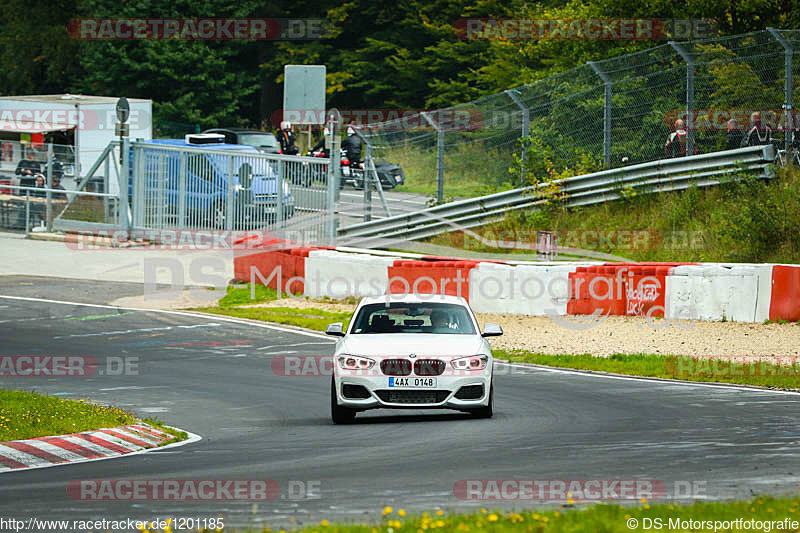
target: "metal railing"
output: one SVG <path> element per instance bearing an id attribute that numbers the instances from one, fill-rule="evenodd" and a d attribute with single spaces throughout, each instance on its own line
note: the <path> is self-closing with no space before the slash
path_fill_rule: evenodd
<path id="1" fill-rule="evenodd" d="M 131 178 L 129 186 L 130 203 L 132 207 L 131 228 L 150 230 L 175 229 L 266 230 L 277 232 L 291 228 L 303 232 L 302 240 L 321 243 L 329 240 L 333 223 L 329 173 L 330 159 L 258 153 L 244 150 L 216 149 L 210 146 L 183 146 L 145 142 L 131 142 Z"/>
<path id="2" fill-rule="evenodd" d="M 677 118 L 685 121 L 687 134 L 684 154 L 691 155 L 739 147 L 743 133 L 750 129 L 751 113 L 760 111 L 762 119 L 787 151 L 790 136 L 785 134 L 800 127 L 793 103 L 800 88 L 794 81 L 800 69 L 800 30 L 771 30 L 677 43 L 665 43 L 646 50 L 588 63 L 537 81 L 479 99 L 438 110 L 404 116 L 393 121 L 363 125 L 361 130 L 375 147 L 375 157 L 401 165 L 407 177 L 407 189 L 433 196 L 441 204 L 449 197 L 472 197 L 481 195 L 484 187 L 511 188 L 533 183 L 529 178 L 578 169 L 583 172 L 620 167 L 665 158 L 665 140 L 674 129 Z"/>
<path id="3" fill-rule="evenodd" d="M 118 197 L 114 194 L 36 187 L 9 185 L 0 185 L 0 228 L 18 230 L 24 230 L 27 236 L 35 228 L 41 228 L 37 231 L 52 231 L 55 221 L 69 209 L 73 210 L 72 216 L 77 216 L 77 211 L 81 212 L 84 218 L 100 219 L 116 227 L 118 220 Z"/>
<path id="4" fill-rule="evenodd" d="M 775 177 L 771 167 L 777 155 L 772 144 L 650 162 L 622 168 L 602 171 L 555 181 L 567 207 L 591 205 L 623 198 L 627 191 L 642 194 L 683 190 L 691 186 L 704 187 L 719 184 L 724 178 L 738 171 L 755 173 L 764 178 Z M 537 193 L 550 184 L 542 184 L 449 203 L 432 208 L 341 228 L 338 233 L 340 244 L 358 244 L 363 247 L 393 240 L 410 240 L 426 238 L 449 231 L 483 225 L 503 218 L 509 210 L 538 207 L 549 200 Z"/>

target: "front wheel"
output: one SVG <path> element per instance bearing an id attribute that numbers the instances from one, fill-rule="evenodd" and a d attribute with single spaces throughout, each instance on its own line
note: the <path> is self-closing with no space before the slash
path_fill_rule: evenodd
<path id="1" fill-rule="evenodd" d="M 490 386 L 489 402 L 487 406 L 476 409 L 471 411 L 471 413 L 474 418 L 483 419 L 491 418 L 493 415 L 493 385 Z"/>
<path id="2" fill-rule="evenodd" d="M 355 418 L 356 412 L 352 409 L 338 405 L 334 379 L 331 380 L 331 417 L 334 424 L 347 424 L 353 422 Z"/>

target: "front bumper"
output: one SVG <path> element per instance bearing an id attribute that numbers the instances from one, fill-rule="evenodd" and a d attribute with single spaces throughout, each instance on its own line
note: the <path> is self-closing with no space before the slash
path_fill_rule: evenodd
<path id="1" fill-rule="evenodd" d="M 390 376 L 376 376 L 335 375 L 334 379 L 338 405 L 360 410 L 384 408 L 397 409 L 447 409 L 466 410 L 488 406 L 490 397 L 492 376 L 491 364 L 484 370 L 460 373 L 459 375 L 445 375 L 435 376 L 438 385 L 434 388 L 395 388 L 389 387 Z M 351 392 L 357 390 L 347 386 L 363 387 L 370 396 L 365 398 L 345 397 L 344 390 Z M 479 398 L 465 392 L 475 393 L 475 385 L 483 388 Z M 469 396 L 469 400 L 455 396 Z M 473 388 L 462 391 L 463 386 Z"/>

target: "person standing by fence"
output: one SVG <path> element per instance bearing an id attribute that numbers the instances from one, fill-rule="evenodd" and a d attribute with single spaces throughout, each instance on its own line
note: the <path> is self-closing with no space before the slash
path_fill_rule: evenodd
<path id="1" fill-rule="evenodd" d="M 677 119 L 674 124 L 675 130 L 674 132 L 670 133 L 664 146 L 664 152 L 667 157 L 671 158 L 678 157 L 682 157 L 687 155 L 686 149 L 687 133 L 685 129 L 685 122 L 681 119 Z"/>
<path id="2" fill-rule="evenodd" d="M 771 143 L 772 139 L 772 129 L 767 125 L 762 124 L 760 112 L 752 112 L 751 117 L 750 128 L 744 137 L 742 142 L 742 146 L 750 146 L 767 145 Z"/>

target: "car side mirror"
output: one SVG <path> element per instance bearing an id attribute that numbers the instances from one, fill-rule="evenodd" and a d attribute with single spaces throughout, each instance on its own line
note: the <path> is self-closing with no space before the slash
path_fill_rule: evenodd
<path id="1" fill-rule="evenodd" d="M 503 335 L 503 331 L 501 327 L 495 324 L 487 323 L 484 328 L 482 335 L 484 337 L 490 337 L 499 336 Z"/>
<path id="2" fill-rule="evenodd" d="M 327 326 L 325 333 L 328 335 L 343 337 L 345 334 L 343 330 L 343 325 L 340 321 L 336 323 L 332 323 Z"/>

